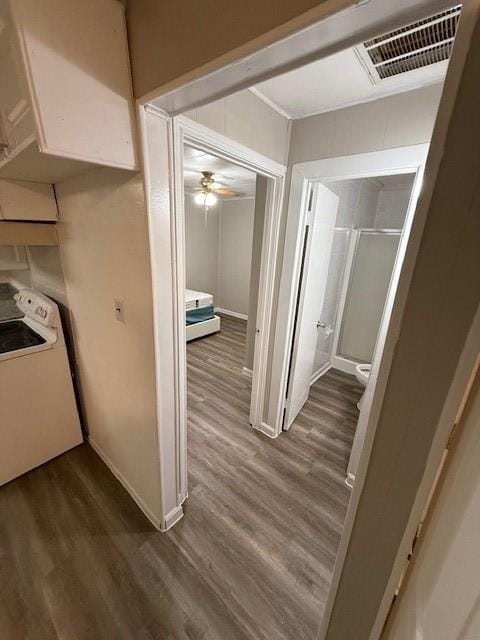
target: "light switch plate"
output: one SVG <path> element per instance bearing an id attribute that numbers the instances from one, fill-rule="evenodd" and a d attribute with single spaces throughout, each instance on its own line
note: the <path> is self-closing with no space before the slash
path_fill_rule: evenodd
<path id="1" fill-rule="evenodd" d="M 125 323 L 124 304 L 123 300 L 114 300 L 115 310 L 115 314 L 116 320 Z"/>

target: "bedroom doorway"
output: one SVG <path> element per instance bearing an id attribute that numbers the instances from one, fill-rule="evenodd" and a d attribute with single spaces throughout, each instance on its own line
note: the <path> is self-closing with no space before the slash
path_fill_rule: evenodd
<path id="1" fill-rule="evenodd" d="M 264 180 L 253 171 L 216 155 L 189 145 L 183 145 L 183 164 L 185 228 L 185 304 L 187 379 L 187 407 L 188 439 L 203 449 L 208 435 L 233 444 L 249 424 L 255 340 L 255 332 L 264 220 L 265 215 Z M 196 456 L 190 452 L 189 462 L 194 468 Z"/>
<path id="2" fill-rule="evenodd" d="M 233 164 L 237 173 L 242 169 L 255 176 L 255 202 L 263 212 L 262 229 L 255 230 L 252 251 L 260 262 L 256 266 L 255 317 L 253 322 L 251 311 L 244 330 L 245 357 L 252 367 L 242 365 L 239 375 L 246 392 L 242 401 L 243 411 L 239 419 L 245 434 L 252 427 L 270 438 L 275 436 L 263 419 L 263 409 L 267 392 L 267 364 L 269 348 L 274 332 L 274 290 L 276 259 L 278 255 L 282 202 L 286 170 L 285 166 L 247 147 L 184 116 L 169 117 L 161 110 L 149 105 L 141 114 L 145 148 L 146 182 L 151 196 L 149 200 L 149 229 L 150 251 L 154 261 L 152 272 L 156 376 L 162 383 L 157 386 L 157 418 L 162 427 L 162 445 L 158 449 L 163 478 L 168 478 L 163 487 L 162 504 L 162 530 L 170 529 L 183 515 L 183 504 L 189 492 L 187 454 L 187 346 L 186 301 L 187 279 L 185 173 L 192 156 L 212 156 L 220 162 Z M 200 321 L 210 321 L 206 337 L 199 335 L 192 342 L 211 341 L 217 336 L 223 340 L 221 310 L 209 291 L 200 291 L 206 287 L 194 285 L 192 305 L 213 316 Z M 208 193 L 212 170 L 202 167 L 192 178 L 193 198 L 203 191 L 205 197 Z M 211 223 L 211 203 L 203 201 L 203 208 L 198 205 L 196 223 Z M 241 319 L 224 313 L 223 329 Z M 223 399 L 215 399 L 226 407 L 232 398 L 225 388 Z M 220 368 L 216 367 L 218 386 L 223 384 Z M 166 138 L 169 142 L 166 148 L 155 143 Z M 209 419 L 214 418 L 218 407 L 214 405 Z M 191 240 L 194 244 L 199 235 L 194 230 Z M 201 326 L 188 330 L 190 334 L 200 331 Z M 208 360 L 209 354 L 199 355 L 202 362 Z M 197 290 L 208 295 L 198 299 Z M 236 364 L 246 361 L 237 358 Z"/>

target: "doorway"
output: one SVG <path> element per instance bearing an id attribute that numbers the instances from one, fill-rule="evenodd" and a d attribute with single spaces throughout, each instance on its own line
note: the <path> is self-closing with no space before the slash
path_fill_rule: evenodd
<path id="1" fill-rule="evenodd" d="M 268 405 L 265 409 L 266 419 L 276 426 L 278 433 L 288 428 L 308 397 L 311 385 L 333 366 L 346 374 L 355 375 L 356 365 L 369 361 L 365 356 L 369 350 L 372 384 L 383 349 L 382 337 L 387 330 L 389 318 L 388 303 L 393 299 L 419 191 L 428 145 L 414 146 L 298 164 L 293 167 L 291 194 L 288 209 L 287 228 L 278 306 L 284 311 L 282 320 L 277 323 L 274 347 L 271 351 L 272 379 Z M 384 229 L 385 215 L 382 211 L 382 187 L 396 183 L 408 194 L 402 199 L 403 214 L 397 213 L 394 206 L 389 206 L 391 230 Z M 363 313 L 360 350 L 350 359 L 342 357 L 338 350 L 355 340 L 355 332 L 348 323 L 351 315 L 358 317 L 359 311 Z M 364 264 L 360 265 L 364 240 L 384 248 L 383 264 L 374 264 L 380 254 L 377 250 Z M 382 268 L 382 276 L 376 283 L 364 275 L 365 267 L 375 272 Z M 363 304 L 365 296 L 358 296 L 362 286 L 368 291 L 369 298 L 376 298 L 375 306 Z M 356 276 L 358 280 L 354 292 L 351 282 Z M 390 267 L 390 275 L 384 272 Z"/>
<path id="2" fill-rule="evenodd" d="M 267 369 L 266 363 L 272 332 L 273 283 L 275 274 L 275 259 L 278 249 L 280 214 L 286 167 L 188 118 L 180 116 L 170 120 L 160 109 L 150 106 L 142 111 L 146 164 L 146 182 L 153 196 L 148 201 L 150 250 L 155 262 L 152 272 L 153 288 L 156 379 L 163 381 L 157 388 L 157 420 L 162 426 L 162 441 L 159 450 L 160 464 L 165 481 L 162 486 L 162 529 L 169 530 L 183 515 L 183 504 L 188 494 L 187 467 L 187 401 L 185 298 L 185 218 L 184 195 L 184 145 L 253 172 L 264 180 L 264 221 L 261 236 L 261 245 L 254 338 L 250 412 L 249 420 L 252 427 L 271 437 L 270 431 L 262 420 Z M 169 142 L 167 155 L 161 143 L 166 136 Z"/>
<path id="3" fill-rule="evenodd" d="M 358 420 L 353 441 L 347 452 L 348 463 L 345 467 L 346 484 L 351 487 L 355 478 L 358 459 L 363 445 L 378 366 L 383 354 L 383 341 L 379 338 L 388 328 L 390 317 L 388 302 L 395 298 L 396 285 L 402 266 L 401 248 L 407 243 L 418 192 L 426 149 L 416 149 L 410 160 L 420 163 L 415 170 L 399 166 L 389 174 L 386 166 L 381 174 L 345 175 L 338 177 L 328 175 L 328 164 L 337 164 L 338 160 L 328 161 L 323 168 L 326 172 L 322 179 L 310 177 L 306 182 L 307 196 L 305 200 L 304 227 L 292 225 L 298 248 L 296 269 L 298 276 L 295 292 L 291 299 L 292 329 L 287 374 L 282 429 L 287 431 L 311 395 L 320 394 L 327 408 L 332 390 L 338 390 L 338 396 L 345 400 L 351 393 L 359 395 L 354 403 L 333 407 L 346 419 Z M 352 170 L 369 162 L 382 161 L 382 155 L 362 154 L 345 162 Z M 283 278 L 284 291 L 291 283 L 286 254 Z M 290 212 L 294 215 L 298 202 L 291 202 Z M 397 149 L 398 157 L 406 153 L 406 149 Z"/>

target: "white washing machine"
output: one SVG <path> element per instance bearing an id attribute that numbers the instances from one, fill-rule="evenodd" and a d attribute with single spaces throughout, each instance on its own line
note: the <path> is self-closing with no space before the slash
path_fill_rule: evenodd
<path id="1" fill-rule="evenodd" d="M 24 289 L 15 294 L 16 304 L 25 317 L 0 322 L 0 485 L 5 483 L 57 456 L 83 441 L 75 399 L 72 380 L 58 307 L 52 300 L 34 290 Z"/>

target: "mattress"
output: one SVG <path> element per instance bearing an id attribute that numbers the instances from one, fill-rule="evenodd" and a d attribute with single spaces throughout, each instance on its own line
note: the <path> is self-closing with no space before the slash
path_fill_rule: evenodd
<path id="1" fill-rule="evenodd" d="M 208 305 L 187 310 L 186 313 L 186 324 L 187 326 L 209 320 L 215 317 L 213 304 Z"/>
<path id="2" fill-rule="evenodd" d="M 213 296 L 208 293 L 202 292 L 186 289 L 185 294 L 186 311 L 202 307 L 205 307 L 213 305 Z"/>

